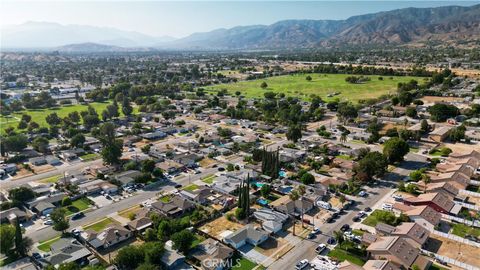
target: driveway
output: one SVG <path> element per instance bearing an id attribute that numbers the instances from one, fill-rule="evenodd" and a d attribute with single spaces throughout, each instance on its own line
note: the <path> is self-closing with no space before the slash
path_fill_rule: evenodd
<path id="1" fill-rule="evenodd" d="M 107 206 L 113 203 L 113 200 L 109 200 L 102 195 L 98 195 L 94 196 L 87 196 L 88 199 L 92 200 L 95 204 L 96 205 L 100 208 Z"/>
<path id="2" fill-rule="evenodd" d="M 246 244 L 241 247 L 241 248 L 238 249 L 242 254 L 243 255 L 249 259 L 257 263 L 260 263 L 268 259 L 268 257 L 255 250 L 253 245 L 248 244 Z"/>

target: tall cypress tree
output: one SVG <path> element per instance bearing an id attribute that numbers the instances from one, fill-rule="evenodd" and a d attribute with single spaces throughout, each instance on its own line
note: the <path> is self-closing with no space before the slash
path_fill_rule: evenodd
<path id="1" fill-rule="evenodd" d="M 18 255 L 23 256 L 25 255 L 25 249 L 23 243 L 22 230 L 21 232 L 20 222 L 17 216 L 15 224 L 15 249 Z"/>

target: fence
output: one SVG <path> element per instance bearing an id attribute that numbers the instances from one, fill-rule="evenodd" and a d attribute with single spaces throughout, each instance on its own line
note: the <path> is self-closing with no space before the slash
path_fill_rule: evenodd
<path id="1" fill-rule="evenodd" d="M 480 207 L 477 206 L 473 204 L 461 202 L 455 202 L 455 203 L 460 205 L 465 208 L 473 210 L 480 211 Z"/>
<path id="2" fill-rule="evenodd" d="M 475 247 L 480 248 L 480 243 L 475 242 L 452 234 L 442 232 L 435 230 L 433 230 L 432 233 L 433 234 L 449 239 L 457 242 L 469 245 Z"/>
<path id="3" fill-rule="evenodd" d="M 480 197 L 480 193 L 467 190 L 462 190 L 464 189 L 460 190 L 459 191 L 460 194 L 468 195 L 474 197 Z"/>
<path id="4" fill-rule="evenodd" d="M 445 256 L 439 255 L 435 253 L 425 250 L 422 249 L 421 252 L 425 254 L 438 260 L 451 265 L 454 265 L 461 268 L 469 270 L 480 270 L 480 268 L 455 260 Z"/>
<path id="5" fill-rule="evenodd" d="M 476 221 L 471 221 L 457 217 L 451 216 L 446 214 L 442 214 L 442 218 L 446 219 L 450 221 L 454 221 L 458 223 L 460 223 L 471 226 L 476 227 L 480 227 L 480 222 L 475 220 Z"/>
<path id="6" fill-rule="evenodd" d="M 480 181 L 472 180 L 471 180 L 468 182 L 472 185 L 480 186 Z"/>

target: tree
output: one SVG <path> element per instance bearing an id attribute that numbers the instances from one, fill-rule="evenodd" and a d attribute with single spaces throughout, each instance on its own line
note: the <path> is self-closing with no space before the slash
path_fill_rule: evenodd
<path id="1" fill-rule="evenodd" d="M 25 239 L 22 235 L 22 229 L 20 226 L 20 222 L 18 217 L 17 216 L 15 223 L 15 249 L 18 255 L 22 257 L 26 256 L 32 244 L 31 238 L 25 237 Z"/>
<path id="2" fill-rule="evenodd" d="M 130 101 L 128 97 L 124 97 L 122 101 L 122 112 L 127 116 L 131 115 L 131 114 L 133 111 L 133 109 L 131 105 L 130 106 Z"/>
<path id="3" fill-rule="evenodd" d="M 443 122 L 450 118 L 457 116 L 459 114 L 459 110 L 456 106 L 440 103 L 429 107 L 428 111 L 430 114 L 430 118 L 432 121 L 439 122 Z"/>
<path id="4" fill-rule="evenodd" d="M 354 105 L 348 102 L 343 102 L 338 104 L 337 115 L 341 120 L 345 122 L 358 116 L 358 114 L 357 110 Z"/>
<path id="5" fill-rule="evenodd" d="M 269 195 L 272 189 L 271 185 L 267 184 L 265 184 L 261 187 L 260 192 L 262 196 L 262 197 L 267 198 Z"/>
<path id="6" fill-rule="evenodd" d="M 61 122 L 61 118 L 56 114 L 58 113 L 54 112 L 48 115 L 47 115 L 45 119 L 47 123 L 51 126 L 56 126 L 60 124 Z"/>
<path id="7" fill-rule="evenodd" d="M 42 153 L 47 153 L 49 149 L 48 150 L 49 140 L 44 137 L 38 137 L 33 140 L 32 145 L 34 149 Z"/>
<path id="8" fill-rule="evenodd" d="M 417 111 L 416 109 L 412 107 L 408 107 L 406 110 L 406 114 L 408 117 L 415 118 L 417 115 Z"/>
<path id="9" fill-rule="evenodd" d="M 79 270 L 81 269 L 79 265 L 77 263 L 73 262 L 68 262 L 70 263 L 63 263 L 59 265 L 58 264 L 58 268 L 54 268 L 56 267 L 52 265 L 49 265 L 44 269 L 49 270 Z"/>
<path id="10" fill-rule="evenodd" d="M 61 202 L 62 206 L 66 207 L 64 206 L 70 206 L 72 203 L 71 199 L 69 198 L 71 197 L 65 196 L 62 200 L 62 204 Z"/>
<path id="11" fill-rule="evenodd" d="M 141 164 L 141 168 L 142 172 L 147 173 L 152 173 L 154 171 L 155 167 L 155 161 L 154 161 L 150 159 L 145 159 L 147 160 L 143 160 Z"/>
<path id="12" fill-rule="evenodd" d="M 393 163 L 402 161 L 404 157 L 409 151 L 409 146 L 403 139 L 397 138 L 392 138 L 385 142 L 383 152 L 384 155 L 387 159 L 390 164 L 394 164 Z"/>
<path id="13" fill-rule="evenodd" d="M 309 75 L 307 75 L 306 78 L 307 81 L 312 81 L 312 77 Z"/>
<path id="14" fill-rule="evenodd" d="M 387 160 L 384 155 L 378 152 L 368 152 L 357 164 L 354 168 L 354 176 L 355 180 L 362 182 L 368 182 L 373 180 L 373 177 L 380 177 L 384 175 L 386 171 L 388 164 Z"/>
<path id="15" fill-rule="evenodd" d="M 138 246 L 130 245 L 120 249 L 115 258 L 115 264 L 121 269 L 135 269 L 136 267 L 144 262 L 144 257 L 145 257 L 143 248 Z"/>
<path id="16" fill-rule="evenodd" d="M 13 248 L 15 243 L 15 237 L 16 231 L 14 227 L 12 225 L 8 224 L 4 224 L 0 225 L 0 240 L 1 238 L 0 245 L 0 252 L 3 254 L 7 255 L 11 254 Z"/>
<path id="17" fill-rule="evenodd" d="M 315 178 L 312 174 L 308 173 L 304 173 L 301 177 L 301 181 L 304 185 L 308 185 L 316 183 L 315 182 Z"/>
<path id="18" fill-rule="evenodd" d="M 158 266 L 153 264 L 147 263 L 143 263 L 141 264 L 136 268 L 134 269 L 137 270 L 158 270 L 161 268 Z"/>
<path id="19" fill-rule="evenodd" d="M 36 196 L 35 192 L 31 189 L 27 187 L 22 186 L 20 187 L 9 190 L 9 197 L 12 201 L 17 202 L 24 203 L 22 202 L 27 202 L 31 200 Z"/>
<path id="20" fill-rule="evenodd" d="M 121 157 L 122 153 L 123 141 L 115 139 L 115 125 L 109 122 L 103 124 L 100 128 L 99 133 L 101 143 L 102 141 L 103 148 L 101 152 L 102 157 L 105 163 L 110 164 L 119 164 L 119 158 Z"/>
<path id="21" fill-rule="evenodd" d="M 69 118 L 71 122 L 76 123 L 78 126 L 78 122 L 79 123 L 81 119 L 80 115 L 77 111 L 73 111 L 75 112 L 72 112 L 68 114 L 68 118 Z"/>
<path id="22" fill-rule="evenodd" d="M 55 208 L 50 215 L 50 217 L 53 222 L 53 229 L 57 231 L 61 231 L 63 234 L 69 227 L 69 221 L 67 217 L 66 216 L 66 210 L 63 208 Z"/>
<path id="23" fill-rule="evenodd" d="M 423 119 L 421 122 L 421 130 L 423 134 L 424 132 L 424 134 L 428 132 L 430 129 L 430 127 L 426 119 Z"/>
<path id="24" fill-rule="evenodd" d="M 266 89 L 268 86 L 269 85 L 265 82 L 262 82 L 260 86 L 262 89 Z"/>
<path id="25" fill-rule="evenodd" d="M 417 182 L 418 181 L 422 178 L 422 174 L 424 174 L 419 170 L 414 170 L 416 171 L 412 171 L 409 175 L 409 178 L 413 181 Z"/>
<path id="26" fill-rule="evenodd" d="M 334 231 L 334 237 L 337 243 L 341 246 L 345 239 L 344 240 L 344 236 L 342 232 L 340 231 Z"/>
<path id="27" fill-rule="evenodd" d="M 156 265 L 160 265 L 162 264 L 161 257 L 163 256 L 161 256 L 164 251 L 164 244 L 161 242 L 151 242 L 143 244 L 143 247 L 145 255 L 145 262 L 151 264 Z"/>
<path id="28" fill-rule="evenodd" d="M 299 125 L 291 125 L 288 130 L 286 134 L 287 139 L 293 141 L 294 143 L 298 142 L 298 140 L 302 138 L 302 134 L 301 129 Z"/>
<path id="29" fill-rule="evenodd" d="M 80 133 L 73 136 L 70 141 L 70 145 L 73 147 L 82 148 L 86 140 L 85 136 L 82 134 Z"/>
<path id="30" fill-rule="evenodd" d="M 187 253 L 195 239 L 195 237 L 191 231 L 185 229 L 172 235 L 171 238 L 174 244 L 174 248 L 177 249 L 185 254 Z"/>
<path id="31" fill-rule="evenodd" d="M 8 136 L 6 138 L 2 138 L 2 147 L 6 148 L 5 149 L 5 152 L 19 152 L 26 148 L 28 144 L 28 139 L 25 135 L 21 134 L 16 134 Z"/>

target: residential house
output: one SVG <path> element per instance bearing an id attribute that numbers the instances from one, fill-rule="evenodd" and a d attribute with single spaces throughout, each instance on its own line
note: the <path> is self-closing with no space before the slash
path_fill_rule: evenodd
<path id="1" fill-rule="evenodd" d="M 191 256 L 200 262 L 202 262 L 201 265 L 202 269 L 209 270 L 221 270 L 228 266 L 228 261 L 232 258 L 234 251 L 233 249 L 211 238 L 208 238 L 202 242 L 190 252 L 190 256 Z"/>
<path id="2" fill-rule="evenodd" d="M 423 205 L 427 205 L 433 208 L 438 212 L 446 214 L 450 213 L 455 215 L 458 214 L 461 209 L 461 206 L 454 203 L 453 198 L 442 192 L 438 192 L 436 193 L 430 193 L 422 194 L 417 197 L 410 197 L 404 198 L 403 202 L 408 205 L 412 205 L 416 206 Z"/>
<path id="3" fill-rule="evenodd" d="M 447 138 L 448 138 L 452 128 L 451 126 L 442 126 L 436 128 L 432 131 L 429 133 L 428 138 L 433 141 L 438 143 L 442 142 Z"/>
<path id="4" fill-rule="evenodd" d="M 29 159 L 29 163 L 34 166 L 40 166 L 48 164 L 48 163 L 45 157 L 41 156 L 43 157 L 37 157 L 31 158 Z"/>
<path id="5" fill-rule="evenodd" d="M 74 148 L 76 149 L 66 150 L 62 151 L 59 156 L 61 158 L 65 161 L 72 161 L 76 159 L 80 156 L 84 154 L 85 152 L 83 149 L 79 148 Z"/>
<path id="6" fill-rule="evenodd" d="M 126 186 L 134 184 L 136 178 L 142 175 L 143 174 L 139 171 L 135 170 L 129 170 L 124 172 L 123 172 L 116 175 L 115 178 L 118 181 L 124 186 Z"/>
<path id="7" fill-rule="evenodd" d="M 205 187 L 199 187 L 198 189 L 192 190 L 184 190 L 180 191 L 180 195 L 183 197 L 196 203 L 204 205 L 205 204 L 209 201 L 208 197 L 212 196 L 214 192 L 212 189 Z"/>
<path id="8" fill-rule="evenodd" d="M 427 205 L 423 205 L 421 206 L 415 206 L 404 212 L 404 214 L 408 216 L 411 221 L 415 222 L 431 231 L 432 230 L 440 223 L 442 217 L 441 213 L 438 212 L 433 208 Z"/>
<path id="9" fill-rule="evenodd" d="M 150 140 L 150 141 L 159 140 L 167 137 L 168 136 L 165 132 L 159 131 L 155 131 L 153 132 L 145 133 L 140 135 L 143 139 Z"/>
<path id="10" fill-rule="evenodd" d="M 172 218 L 181 216 L 185 213 L 193 209 L 195 205 L 193 203 L 186 199 L 180 196 L 176 195 L 174 195 L 174 196 L 170 198 L 168 202 L 158 201 L 156 202 L 151 205 L 152 209 L 167 217 L 172 217 Z"/>
<path id="11" fill-rule="evenodd" d="M 449 182 L 457 188 L 460 189 L 464 189 L 468 186 L 470 182 L 470 178 L 462 173 L 458 171 L 453 171 L 455 172 L 452 172 L 437 174 L 430 173 L 429 175 L 431 184 L 432 183 L 445 182 Z"/>
<path id="12" fill-rule="evenodd" d="M 167 270 L 178 270 L 187 269 L 191 269 L 193 268 L 187 266 L 185 262 L 185 256 L 184 256 L 177 251 L 172 248 L 173 245 L 171 240 L 170 240 L 165 243 L 165 249 L 161 256 L 161 259 L 162 263 Z"/>
<path id="13" fill-rule="evenodd" d="M 0 211 L 0 223 L 9 222 L 10 224 L 14 224 L 18 218 L 19 222 L 23 222 L 27 221 L 30 217 L 25 211 L 21 210 L 17 207 L 12 208 Z"/>
<path id="14" fill-rule="evenodd" d="M 366 270 L 402 270 L 402 268 L 400 266 L 400 265 L 394 263 L 394 262 L 387 260 L 369 260 L 363 265 L 363 269 Z"/>
<path id="15" fill-rule="evenodd" d="M 401 237 L 397 236 L 388 236 L 386 237 L 381 237 L 375 242 L 371 244 L 367 247 L 367 251 L 371 257 L 375 259 L 382 260 L 388 260 L 401 266 L 404 268 L 409 269 L 415 264 L 421 270 L 427 269 L 432 264 L 428 259 L 420 255 L 419 249 L 413 246 L 405 239 Z"/>
<path id="16" fill-rule="evenodd" d="M 197 162 L 201 160 L 202 158 L 203 157 L 192 153 L 183 153 L 181 154 L 176 155 L 171 159 L 174 161 L 178 163 L 183 165 L 188 168 L 196 168 L 197 166 Z"/>
<path id="17" fill-rule="evenodd" d="M 81 233 L 81 237 L 93 247 L 96 249 L 108 248 L 113 246 L 119 243 L 130 239 L 133 235 L 131 231 L 119 225 L 115 224 L 111 225 L 100 232 L 97 232 L 92 230 L 88 230 Z"/>
<path id="18" fill-rule="evenodd" d="M 272 207 L 277 211 L 287 215 L 292 215 L 299 216 L 308 212 L 313 209 L 314 205 L 313 204 L 310 200 L 303 198 L 302 200 L 298 200 L 292 201 L 289 196 L 290 195 L 285 195 L 280 198 L 272 202 L 270 205 Z"/>
<path id="19" fill-rule="evenodd" d="M 185 167 L 184 165 L 175 161 L 171 160 L 167 160 L 156 164 L 155 166 L 161 169 L 165 172 L 169 174 L 174 174 L 179 172 L 183 170 Z"/>
<path id="20" fill-rule="evenodd" d="M 33 211 L 38 213 L 40 215 L 45 215 L 49 214 L 60 204 L 63 199 L 63 198 L 67 196 L 66 193 L 59 193 L 55 194 L 41 197 L 37 197 L 34 201 L 27 202 L 28 207 Z"/>
<path id="21" fill-rule="evenodd" d="M 229 244 L 235 248 L 239 248 L 246 244 L 250 244 L 251 245 L 256 246 L 262 243 L 268 239 L 269 235 L 266 231 L 258 228 L 255 228 L 252 224 L 248 224 L 240 229 L 225 237 L 224 240 L 225 243 Z"/>
<path id="22" fill-rule="evenodd" d="M 254 217 L 261 221 L 262 223 L 262 228 L 266 231 L 270 233 L 276 233 L 281 230 L 282 230 L 283 226 L 288 219 L 288 215 L 278 212 L 268 208 L 263 208 L 258 210 L 257 210 L 253 213 Z"/>
<path id="23" fill-rule="evenodd" d="M 405 222 L 395 227 L 387 224 L 382 223 L 378 223 L 375 227 L 376 231 L 378 235 L 387 236 L 399 236 L 405 238 L 411 244 L 415 247 L 420 248 L 426 243 L 429 237 L 430 233 L 427 229 L 414 222 Z"/>
<path id="24" fill-rule="evenodd" d="M 50 251 L 51 255 L 45 259 L 52 265 L 57 265 L 69 263 L 74 263 L 81 266 L 86 266 L 89 262 L 88 257 L 92 254 L 89 250 L 73 238 L 61 238 L 50 245 Z"/>
<path id="25" fill-rule="evenodd" d="M 142 232 L 153 225 L 153 221 L 148 217 L 138 217 L 140 218 L 135 218 L 135 219 L 127 223 L 127 227 L 132 231 L 141 233 Z"/>

